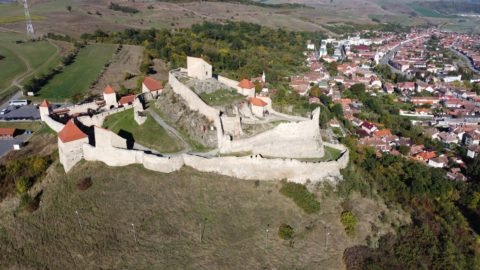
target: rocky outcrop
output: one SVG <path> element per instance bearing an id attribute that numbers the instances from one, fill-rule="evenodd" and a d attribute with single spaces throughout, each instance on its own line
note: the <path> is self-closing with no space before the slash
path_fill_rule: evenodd
<path id="1" fill-rule="evenodd" d="M 158 109 L 181 129 L 185 133 L 194 140 L 199 142 L 206 147 L 213 148 L 217 147 L 217 133 L 214 124 L 203 115 L 196 111 L 190 110 L 182 97 L 174 93 L 171 88 L 167 86 L 164 90 L 164 96 L 158 99 L 155 105 Z"/>

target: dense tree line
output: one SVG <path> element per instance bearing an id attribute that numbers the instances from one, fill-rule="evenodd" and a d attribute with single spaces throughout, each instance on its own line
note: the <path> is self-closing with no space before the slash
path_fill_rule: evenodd
<path id="1" fill-rule="evenodd" d="M 378 194 L 391 208 L 400 207 L 409 213 L 413 223 L 397 228 L 396 235 L 386 235 L 380 240 L 378 249 L 362 246 L 347 249 L 344 258 L 350 269 L 478 269 L 480 265 L 478 254 L 480 246 L 472 230 L 480 230 L 480 224 L 471 223 L 480 216 L 480 158 L 476 160 L 468 160 L 467 168 L 464 172 L 472 180 L 466 183 L 449 180 L 444 170 L 431 168 L 421 163 L 386 154 L 380 158 L 371 147 L 358 147 L 356 137 L 347 137 L 341 141 L 351 149 L 351 164 L 343 171 L 344 181 L 340 183 L 339 193 L 344 195 L 356 190 L 367 196 Z M 389 96 L 374 97 L 366 94 L 364 85 L 358 84 L 345 91 L 346 96 L 359 99 L 364 105 L 361 118 L 381 123 L 392 130 L 395 134 L 411 138 L 415 144 L 424 144 L 427 148 L 446 153 L 443 145 L 424 136 L 422 128 L 411 124 L 408 118 L 397 115 L 399 109 L 409 105 L 396 102 Z M 399 151 L 407 152 L 405 148 Z"/>
<path id="2" fill-rule="evenodd" d="M 422 164 L 399 157 L 388 155 L 379 158 L 371 148 L 356 148 L 354 138 L 348 138 L 343 141 L 353 149 L 352 158 L 353 164 L 343 171 L 344 181 L 340 183 L 339 189 L 341 193 L 348 193 L 354 190 L 358 190 L 366 196 L 373 193 L 379 194 L 390 207 L 400 207 L 410 214 L 413 223 L 397 228 L 396 235 L 389 234 L 381 238 L 377 249 L 361 246 L 350 248 L 345 251 L 344 257 L 349 269 L 476 269 L 480 267 L 479 247 L 471 228 L 461 210 L 462 203 L 461 198 L 467 188 L 465 183 L 457 182 L 447 179 L 443 170 L 432 168 Z"/>
<path id="3" fill-rule="evenodd" d="M 118 4 L 110 2 L 109 7 L 109 9 L 116 11 L 120 11 L 126 13 L 134 14 L 139 12 L 139 10 L 135 8 L 127 6 L 125 6 Z"/>
<path id="4" fill-rule="evenodd" d="M 283 29 L 272 29 L 254 24 L 242 22 L 230 22 L 223 24 L 205 22 L 201 24 L 197 24 L 188 29 L 173 30 L 161 29 L 140 30 L 136 29 L 127 29 L 122 32 L 108 34 L 98 29 L 92 34 L 84 34 L 80 37 L 89 40 L 94 39 L 101 42 L 125 43 L 138 45 L 142 45 L 146 48 L 150 58 L 158 58 L 166 60 L 172 68 L 186 66 L 186 56 L 192 56 L 201 57 L 212 64 L 214 72 L 238 79 L 258 75 L 265 71 L 269 82 L 274 82 L 285 78 L 292 74 L 299 72 L 304 65 L 304 57 L 302 53 L 305 49 L 306 39 L 317 41 L 324 36 L 320 33 L 308 33 L 287 31 Z"/>

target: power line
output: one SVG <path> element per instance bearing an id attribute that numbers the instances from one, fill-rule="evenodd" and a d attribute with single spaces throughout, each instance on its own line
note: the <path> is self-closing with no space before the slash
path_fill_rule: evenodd
<path id="1" fill-rule="evenodd" d="M 34 30 L 30 14 L 28 5 L 27 0 L 24 0 L 24 8 L 26 24 L 27 36 L 33 38 L 34 38 Z"/>

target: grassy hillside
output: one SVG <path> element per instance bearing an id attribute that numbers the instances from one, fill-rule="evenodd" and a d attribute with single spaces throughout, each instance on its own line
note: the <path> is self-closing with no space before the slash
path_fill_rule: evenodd
<path id="1" fill-rule="evenodd" d="M 76 58 L 74 63 L 64 68 L 62 72 L 54 77 L 50 82 L 41 89 L 38 93 L 41 99 L 45 98 L 51 100 L 63 100 L 72 98 L 76 94 L 84 94 L 88 89 L 93 81 L 95 81 L 98 77 L 105 64 L 112 58 L 116 45 L 108 44 L 95 44 L 93 45 L 88 45 L 84 48 L 81 49 Z"/>
<path id="2" fill-rule="evenodd" d="M 140 126 L 134 121 L 133 108 L 125 111 L 112 115 L 106 118 L 103 126 L 116 133 L 123 132 L 127 132 L 131 134 L 136 143 L 138 143 L 144 146 L 163 153 L 171 153 L 180 151 L 182 149 L 178 141 L 167 133 L 161 126 L 156 123 L 149 114 L 145 123 Z"/>
<path id="3" fill-rule="evenodd" d="M 30 214 L 24 212 L 13 215 L 8 211 L 0 212 L 0 268 L 4 268 L 93 269 L 101 268 L 116 269 L 316 269 L 321 265 L 327 269 L 343 269 L 342 257 L 345 247 L 364 242 L 365 235 L 371 230 L 370 222 L 378 222 L 377 217 L 382 210 L 375 201 L 355 197 L 352 202 L 363 215 L 359 217 L 357 236 L 352 238 L 347 236 L 340 222 L 340 199 L 331 193 L 315 192 L 315 196 L 320 202 L 321 208 L 318 213 L 308 215 L 290 199 L 280 193 L 281 183 L 244 181 L 213 174 L 203 173 L 187 168 L 171 174 L 154 173 L 137 166 L 113 168 L 97 163 L 83 162 L 66 175 L 53 169 L 48 176 L 49 183 L 44 185 L 41 208 Z M 278 228 L 283 222 L 294 228 L 294 241 L 283 240 L 278 237 Z M 77 183 L 86 177 L 91 177 L 93 185 L 83 192 L 77 188 Z M 325 240 L 327 230 L 329 234 L 326 247 Z"/>
<path id="4" fill-rule="evenodd" d="M 0 83 L 0 92 L 7 90 L 7 89 L 15 78 L 19 79 L 19 83 L 22 83 L 28 77 L 27 75 L 39 74 L 47 71 L 49 67 L 56 66 L 60 61 L 59 52 L 56 47 L 51 44 L 47 41 L 27 42 L 16 44 L 15 41 L 20 40 L 24 40 L 27 38 L 20 34 L 9 32 L 0 32 L 0 54 L 5 56 L 4 60 L 0 60 Z"/>

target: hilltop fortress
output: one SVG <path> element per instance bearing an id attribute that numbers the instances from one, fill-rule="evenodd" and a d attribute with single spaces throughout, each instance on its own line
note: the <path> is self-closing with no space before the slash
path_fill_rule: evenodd
<path id="1" fill-rule="evenodd" d="M 103 90 L 103 99 L 80 105 L 54 110 L 46 100 L 40 106 L 41 118 L 51 129 L 58 133 L 58 142 L 60 161 L 67 172 L 81 160 L 100 161 L 110 166 L 125 166 L 131 164 L 141 164 L 147 169 L 165 173 L 173 172 L 184 166 L 189 166 L 200 171 L 211 172 L 247 180 L 280 180 L 284 179 L 301 183 L 320 181 L 326 178 L 335 179 L 340 176 L 339 170 L 347 166 L 349 153 L 343 145 L 323 142 L 320 134 L 319 121 L 320 108 L 315 109 L 309 118 L 297 117 L 276 112 L 272 107 L 272 102 L 265 89 L 259 94 L 255 94 L 255 84 L 246 79 L 239 82 L 225 77 L 212 75 L 212 66 L 200 58 L 187 57 L 187 69 L 177 69 L 169 72 L 168 90 L 160 82 L 148 77 L 143 82 L 141 94 L 124 96 L 118 99 L 115 90 L 108 86 Z M 134 119 L 140 126 L 144 123 L 148 113 L 145 109 L 146 101 L 167 102 L 166 91 L 171 91 L 170 95 L 180 100 L 187 113 L 198 115 L 202 118 L 202 124 L 197 125 L 192 132 L 214 134 L 209 142 L 216 148 L 206 153 L 181 152 L 174 154 L 162 154 L 136 144 L 132 145 L 125 139 L 111 131 L 101 127 L 106 117 L 133 107 Z M 196 93 L 213 86 L 224 91 L 234 91 L 246 98 L 228 110 L 210 106 Z M 247 123 L 254 126 L 260 123 L 269 123 L 274 121 L 281 122 L 273 128 L 247 136 L 242 127 Z M 339 159 L 328 161 L 317 161 L 325 155 L 324 145 L 343 151 Z M 194 87 L 187 86 L 186 80 L 194 81 Z M 265 75 L 259 79 L 265 84 Z M 311 162 L 302 160 L 316 160 Z M 175 104 L 169 106 L 181 106 Z"/>

